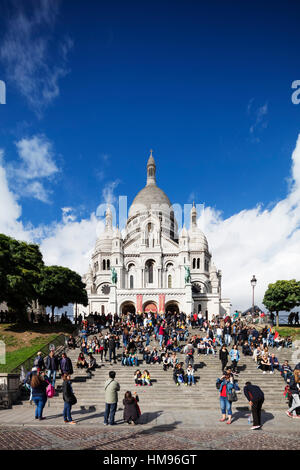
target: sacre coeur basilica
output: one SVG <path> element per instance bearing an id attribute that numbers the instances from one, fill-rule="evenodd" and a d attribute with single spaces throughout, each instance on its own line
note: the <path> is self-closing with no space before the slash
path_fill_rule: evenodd
<path id="1" fill-rule="evenodd" d="M 88 272 L 83 278 L 88 293 L 89 305 L 83 309 L 85 313 L 108 313 L 120 315 L 127 312 L 144 313 L 150 312 L 159 313 L 178 311 L 188 314 L 201 311 L 204 317 L 211 319 L 213 315 L 223 316 L 230 313 L 231 301 L 227 298 L 223 298 L 221 286 L 222 274 L 213 264 L 206 237 L 197 224 L 197 211 L 194 203 L 190 213 L 190 226 L 188 230 L 184 226 L 178 234 L 178 226 L 170 200 L 163 190 L 156 185 L 156 165 L 151 151 L 147 166 L 147 177 L 146 186 L 138 192 L 130 207 L 125 228 L 122 234 L 118 227 L 113 227 L 113 218 L 109 204 L 105 214 L 105 229 L 97 239 Z"/>

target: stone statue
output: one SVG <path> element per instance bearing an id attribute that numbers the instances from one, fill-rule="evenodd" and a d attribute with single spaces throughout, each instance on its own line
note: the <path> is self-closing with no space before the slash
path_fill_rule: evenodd
<path id="1" fill-rule="evenodd" d="M 111 270 L 112 274 L 112 283 L 115 284 L 117 283 L 117 273 L 115 269 L 116 268 L 112 268 Z"/>
<path id="2" fill-rule="evenodd" d="M 185 283 L 189 283 L 191 279 L 190 270 L 191 269 L 187 266 L 185 266 L 185 273 L 186 271 L 185 278 Z"/>

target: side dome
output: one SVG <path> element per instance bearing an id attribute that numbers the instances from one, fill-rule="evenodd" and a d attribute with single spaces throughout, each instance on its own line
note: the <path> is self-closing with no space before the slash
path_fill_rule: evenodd
<path id="1" fill-rule="evenodd" d="M 200 228 L 194 226 L 188 231 L 190 239 L 190 245 L 191 249 L 197 249 L 200 247 L 204 250 L 209 251 L 207 239 L 206 237 Z"/>

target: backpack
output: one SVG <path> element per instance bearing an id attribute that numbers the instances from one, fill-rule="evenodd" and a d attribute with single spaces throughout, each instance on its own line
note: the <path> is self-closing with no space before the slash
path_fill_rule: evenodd
<path id="1" fill-rule="evenodd" d="M 50 384 L 49 384 L 46 389 L 46 394 L 48 398 L 50 398 L 54 397 L 55 393 L 55 388 Z"/>

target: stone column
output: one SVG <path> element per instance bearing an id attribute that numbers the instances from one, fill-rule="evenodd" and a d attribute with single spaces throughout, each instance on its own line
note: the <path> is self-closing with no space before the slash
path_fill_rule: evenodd
<path id="1" fill-rule="evenodd" d="M 108 309 L 109 307 L 109 311 L 113 316 L 115 313 L 119 313 L 117 311 L 117 286 L 114 284 L 113 283 L 110 287 L 109 302 Z"/>
<path id="2" fill-rule="evenodd" d="M 186 283 L 185 286 L 185 312 L 186 314 L 190 314 L 193 313 L 193 308 L 192 289 L 192 284 L 190 283 Z"/>

